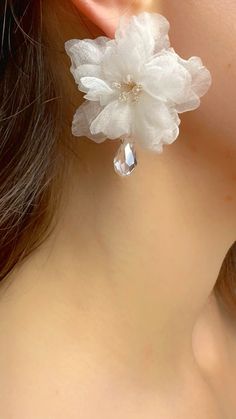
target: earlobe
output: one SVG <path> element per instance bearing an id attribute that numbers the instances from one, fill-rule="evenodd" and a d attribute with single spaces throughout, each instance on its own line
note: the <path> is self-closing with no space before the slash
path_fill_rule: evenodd
<path id="1" fill-rule="evenodd" d="M 81 13 L 82 13 L 92 22 L 105 33 L 106 36 L 113 38 L 121 16 L 135 14 L 145 8 L 147 1 L 143 1 L 121 0 L 72 0 L 73 3 Z"/>

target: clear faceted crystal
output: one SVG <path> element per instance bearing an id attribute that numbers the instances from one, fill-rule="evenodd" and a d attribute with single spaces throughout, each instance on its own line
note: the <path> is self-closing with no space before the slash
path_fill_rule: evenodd
<path id="1" fill-rule="evenodd" d="M 117 154 L 114 159 L 114 168 L 116 173 L 123 177 L 131 174 L 137 165 L 136 154 L 136 152 L 133 144 L 128 142 L 123 142 L 120 146 L 118 150 Z"/>

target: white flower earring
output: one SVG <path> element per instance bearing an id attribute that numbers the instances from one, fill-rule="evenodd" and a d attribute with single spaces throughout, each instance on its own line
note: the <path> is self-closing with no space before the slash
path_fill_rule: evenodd
<path id="1" fill-rule="evenodd" d="M 127 176 L 133 171 L 137 164 L 135 148 L 136 143 L 145 148 L 161 153 L 165 144 L 170 144 L 176 140 L 179 134 L 179 128 L 180 120 L 177 114 L 196 109 L 200 104 L 200 97 L 206 93 L 211 83 L 211 76 L 199 57 L 192 57 L 187 60 L 181 59 L 170 45 L 168 34 L 169 30 L 169 23 L 166 18 L 158 14 L 144 12 L 137 16 L 132 16 L 128 22 L 121 20 L 114 39 L 101 36 L 94 40 L 87 39 L 81 40 L 74 39 L 66 42 L 65 47 L 67 53 L 71 59 L 71 71 L 80 91 L 84 92 L 86 101 L 78 108 L 74 116 L 72 126 L 72 133 L 76 136 L 86 136 L 99 144 L 107 139 L 113 140 L 120 139 L 121 144 L 114 162 L 115 171 L 122 176 Z"/>

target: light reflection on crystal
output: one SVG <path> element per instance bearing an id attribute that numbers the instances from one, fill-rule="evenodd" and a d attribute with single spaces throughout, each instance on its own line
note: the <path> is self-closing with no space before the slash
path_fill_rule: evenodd
<path id="1" fill-rule="evenodd" d="M 118 150 L 117 154 L 114 159 L 114 168 L 116 173 L 123 177 L 128 176 L 132 173 L 136 166 L 137 166 L 136 153 L 134 146 L 132 143 L 126 142 L 124 141 L 120 146 Z"/>

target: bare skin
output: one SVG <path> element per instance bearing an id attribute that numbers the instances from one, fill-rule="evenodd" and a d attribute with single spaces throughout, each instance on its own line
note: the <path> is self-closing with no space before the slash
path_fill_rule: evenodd
<path id="1" fill-rule="evenodd" d="M 68 123 L 65 133 L 75 153 L 68 155 L 68 167 L 62 187 L 63 197 L 56 228 L 50 238 L 10 275 L 11 285 L 2 284 L 0 298 L 0 417 L 6 419 L 111 419 L 155 419 L 234 419 L 236 406 L 233 401 L 233 389 L 236 384 L 236 359 L 235 354 L 236 336 L 233 324 L 215 298 L 213 288 L 225 254 L 235 240 L 236 220 L 235 179 L 235 148 L 229 127 L 224 139 L 210 127 L 206 114 L 213 118 L 212 99 L 210 95 L 203 101 L 201 110 L 194 117 L 189 114 L 183 118 L 181 137 L 160 156 L 139 150 L 139 168 L 130 179 L 123 181 L 113 173 L 111 162 L 118 144 L 108 142 L 98 146 L 89 141 L 70 138 L 70 122 L 75 109 L 81 101 L 69 73 L 67 58 L 60 53 L 51 56 L 59 81 L 64 89 L 65 117 Z M 78 18 L 71 8 L 54 10 L 53 2 L 49 2 L 45 12 L 49 42 L 62 52 L 65 39 L 92 37 L 79 23 Z M 214 58 L 210 56 L 208 64 L 213 67 Z M 177 44 L 180 40 L 179 35 L 172 40 Z M 159 12 L 165 13 L 160 4 Z M 188 55 L 193 54 L 189 45 Z M 183 10 L 188 5 L 183 1 Z"/>

